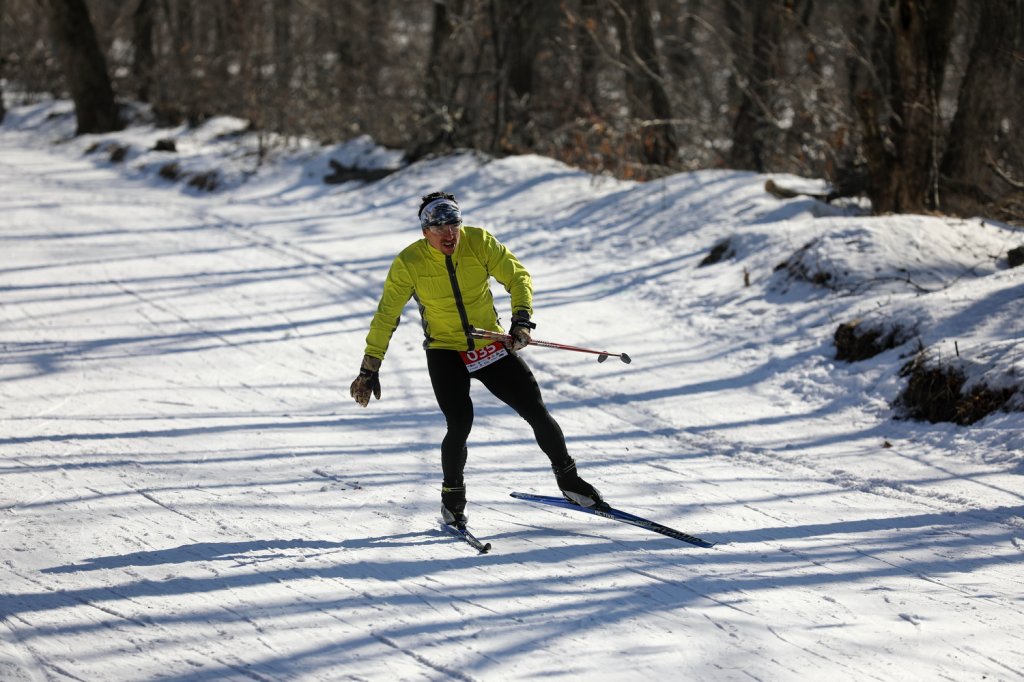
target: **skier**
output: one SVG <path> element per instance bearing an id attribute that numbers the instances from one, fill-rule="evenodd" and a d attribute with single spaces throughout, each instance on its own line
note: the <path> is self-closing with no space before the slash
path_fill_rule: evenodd
<path id="1" fill-rule="evenodd" d="M 478 379 L 493 394 L 514 409 L 532 427 L 538 444 L 548 457 L 564 499 L 584 507 L 608 508 L 598 491 L 578 475 L 574 459 L 568 454 L 563 433 L 543 402 L 538 383 L 518 353 L 531 339 L 532 285 L 530 274 L 509 250 L 486 230 L 463 224 L 460 208 L 453 194 L 438 191 L 423 197 L 418 214 L 423 237 L 400 252 L 390 267 L 376 313 L 372 319 L 360 371 L 350 388 L 351 395 L 363 408 L 368 405 L 371 393 L 380 400 L 379 370 L 405 304 L 414 295 L 421 311 L 428 371 L 438 405 L 447 422 L 447 432 L 441 444 L 442 475 L 442 520 L 447 524 L 465 530 L 466 490 L 463 477 L 467 456 L 467 442 L 474 416 L 470 392 L 470 378 Z M 511 347 L 470 336 L 473 328 L 502 332 L 490 289 L 492 276 L 511 294 Z"/>

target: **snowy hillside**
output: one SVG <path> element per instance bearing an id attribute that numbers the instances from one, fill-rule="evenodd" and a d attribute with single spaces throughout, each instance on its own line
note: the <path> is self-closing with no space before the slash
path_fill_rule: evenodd
<path id="1" fill-rule="evenodd" d="M 1024 677 L 1024 411 L 997 412 L 969 427 L 904 420 L 893 406 L 908 380 L 898 372 L 921 348 L 933 365 L 958 367 L 971 386 L 1019 390 L 1024 372 L 1024 268 L 1008 269 L 1005 256 L 1024 236 L 1004 224 L 921 216 L 874 217 L 807 199 L 780 200 L 764 192 L 765 175 L 709 170 L 640 185 L 593 176 L 537 156 L 489 160 L 470 153 L 421 162 L 373 183 L 323 184 L 331 158 L 354 167 L 398 167 L 398 158 L 364 139 L 326 151 L 306 145 L 258 160 L 242 122 L 220 119 L 199 130 L 137 128 L 76 140 L 67 102 L 12 109 L 0 133 L 0 548 L 0 680 L 676 679 L 725 680 L 1018 680 Z M 615 506 L 717 542 L 706 550 L 612 521 L 513 500 L 510 491 L 556 494 L 553 477 L 526 424 L 478 386 L 467 470 L 470 527 L 495 548 L 483 556 L 438 529 L 441 419 L 427 377 L 417 311 L 410 303 L 381 370 L 383 397 L 362 410 L 348 396 L 383 279 L 394 254 L 420 236 L 415 216 L 421 195 L 437 188 L 458 194 L 467 223 L 486 227 L 508 244 L 534 275 L 536 338 L 630 354 L 631 365 L 540 347 L 524 351 L 584 473 Z M 837 361 L 833 337 L 840 324 L 898 332 L 899 345 L 859 362 Z M 188 176 L 216 170 L 215 192 L 188 186 Z M 150 151 L 159 139 L 175 139 L 176 153 Z M 171 161 L 179 166 L 175 180 L 159 175 Z M 699 266 L 717 245 L 724 259 Z M 504 318 L 509 299 L 494 286 Z"/>

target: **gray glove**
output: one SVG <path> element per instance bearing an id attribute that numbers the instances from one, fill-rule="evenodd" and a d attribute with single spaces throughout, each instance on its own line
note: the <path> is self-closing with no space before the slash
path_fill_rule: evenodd
<path id="1" fill-rule="evenodd" d="M 352 383 L 350 389 L 350 394 L 361 406 L 366 407 L 369 402 L 371 393 L 379 400 L 381 396 L 381 389 L 379 379 L 379 371 L 382 361 L 377 358 L 364 354 L 359 374 Z"/>
<path id="2" fill-rule="evenodd" d="M 528 345 L 531 339 L 531 330 L 536 328 L 536 324 L 530 322 L 530 316 L 528 312 L 521 310 L 515 312 L 512 317 L 511 327 L 509 333 L 513 340 L 511 350 L 516 351 L 520 350 Z"/>

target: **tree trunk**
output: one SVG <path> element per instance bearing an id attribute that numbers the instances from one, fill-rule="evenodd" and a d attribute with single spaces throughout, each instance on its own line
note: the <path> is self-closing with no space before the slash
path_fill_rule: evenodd
<path id="1" fill-rule="evenodd" d="M 107 70 L 105 59 L 100 49 L 84 0 L 47 0 L 46 4 L 57 51 L 62 64 L 67 84 L 75 104 L 77 123 L 76 134 L 101 133 L 120 129 L 121 122 Z"/>
<path id="2" fill-rule="evenodd" d="M 505 13 L 507 17 L 504 34 L 506 72 L 512 97 L 530 96 L 533 92 L 535 81 L 535 61 L 542 37 L 547 27 L 542 12 L 542 8 L 536 0 L 521 0 L 511 5 L 514 9 L 510 12 L 506 9 Z M 509 7 L 504 2 L 502 7 Z"/>
<path id="3" fill-rule="evenodd" d="M 734 78 L 737 84 L 738 103 L 733 123 L 732 147 L 728 157 L 729 167 L 760 172 L 767 170 L 766 141 L 774 132 L 775 127 L 772 121 L 771 101 L 780 74 L 779 53 L 782 36 L 781 13 L 786 10 L 775 0 L 749 0 L 745 3 L 735 0 L 726 7 L 734 33 Z M 749 24 L 743 21 L 745 15 L 749 15 Z"/>
<path id="4" fill-rule="evenodd" d="M 596 34 L 599 29 L 601 22 L 596 0 L 580 0 L 580 19 L 575 28 L 575 37 L 579 58 L 578 66 L 579 70 L 575 108 L 574 115 L 592 116 L 598 112 L 598 86 L 597 82 L 599 50 Z"/>
<path id="5" fill-rule="evenodd" d="M 875 45 L 871 61 L 873 72 L 860 74 L 854 96 L 855 105 L 862 130 L 868 169 L 868 194 L 876 213 L 899 212 L 920 212 L 935 205 L 937 199 L 938 165 L 942 131 L 939 108 L 939 96 L 951 40 L 956 0 L 880 0 L 875 25 Z"/>
<path id="6" fill-rule="evenodd" d="M 508 152 L 531 147 L 535 142 L 530 131 L 531 112 L 530 108 L 534 87 L 536 56 L 547 28 L 546 17 L 538 0 L 490 0 L 492 38 L 495 56 L 496 76 L 495 81 L 494 126 L 491 148 L 497 151 Z"/>
<path id="7" fill-rule="evenodd" d="M 366 16 L 367 27 L 365 64 L 364 69 L 367 88 L 375 92 L 387 92 L 388 84 L 383 75 L 383 69 L 378 67 L 380 62 L 387 59 L 388 50 L 393 34 L 389 21 L 388 3 L 380 0 L 367 3 Z"/>
<path id="8" fill-rule="evenodd" d="M 272 6 L 273 25 L 272 29 L 274 74 L 275 86 L 279 94 L 286 95 L 290 87 L 294 68 L 293 39 L 291 22 L 294 11 L 292 0 L 274 0 Z"/>
<path id="9" fill-rule="evenodd" d="M 274 0 L 271 9 L 273 24 L 271 28 L 272 34 L 273 93 L 269 102 L 264 103 L 270 109 L 265 117 L 267 126 L 281 132 L 288 133 L 292 132 L 289 122 L 292 118 L 289 110 L 295 106 L 292 95 L 292 79 L 295 72 L 293 46 L 292 16 L 294 11 L 292 0 Z"/>
<path id="10" fill-rule="evenodd" d="M 156 10 L 156 0 L 139 0 L 133 15 L 134 49 L 133 62 L 133 74 L 135 78 L 138 98 L 143 102 L 149 102 L 154 74 L 155 58 L 153 47 L 153 34 Z"/>
<path id="11" fill-rule="evenodd" d="M 674 115 L 677 119 L 682 115 L 687 119 L 684 125 L 691 130 L 700 127 L 709 109 L 714 108 L 717 97 L 716 88 L 709 73 L 706 53 L 700 53 L 697 38 L 701 24 L 697 17 L 706 10 L 703 0 L 687 0 L 683 5 L 677 0 L 660 0 L 659 12 L 661 16 L 659 31 L 663 41 L 663 50 L 670 82 L 674 83 L 676 89 L 687 93 L 685 98 L 674 100 Z"/>
<path id="12" fill-rule="evenodd" d="M 1024 0 L 979 0 L 980 17 L 966 73 L 960 88 L 957 110 L 951 129 L 942 168 L 946 190 L 955 196 L 950 198 L 969 213 L 972 204 L 979 205 L 990 202 L 1015 189 L 1011 178 L 999 172 L 1009 169 L 1017 174 L 1017 180 L 1024 180 L 1020 175 L 1024 116 L 1018 103 L 1009 93 L 1020 93 L 1024 78 L 1024 58 L 1015 55 L 1024 55 Z"/>
<path id="13" fill-rule="evenodd" d="M 641 139 L 643 159 L 646 163 L 665 166 L 674 163 L 678 149 L 678 143 L 672 126 L 673 110 L 664 85 L 656 41 L 650 0 L 635 0 L 619 8 L 620 22 L 620 41 L 622 45 L 622 58 L 626 67 L 626 88 L 629 101 L 635 117 L 641 119 Z"/>
<path id="14" fill-rule="evenodd" d="M 462 0 L 450 0 L 446 2 L 437 2 L 433 4 L 434 12 L 430 47 L 426 67 L 425 95 L 429 106 L 442 103 L 447 104 L 453 100 L 456 81 L 452 56 L 453 27 L 456 20 L 462 13 Z"/>
<path id="15" fill-rule="evenodd" d="M 0 124 L 5 119 L 6 111 L 4 101 L 2 84 L 6 76 L 6 62 L 5 53 L 3 45 L 3 23 L 2 19 L 4 15 L 6 0 L 0 0 Z"/>
<path id="16" fill-rule="evenodd" d="M 415 161 L 428 154 L 449 148 L 456 144 L 456 135 L 461 116 L 457 106 L 463 48 L 455 34 L 456 23 L 464 21 L 464 0 L 446 0 L 433 3 L 433 17 L 430 43 L 424 74 L 424 102 L 418 114 L 416 131 L 405 154 L 410 161 Z"/>

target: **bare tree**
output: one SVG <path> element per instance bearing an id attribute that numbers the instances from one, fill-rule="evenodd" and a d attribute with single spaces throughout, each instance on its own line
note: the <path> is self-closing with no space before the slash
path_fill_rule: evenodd
<path id="1" fill-rule="evenodd" d="M 149 102 L 155 70 L 156 59 L 154 54 L 153 37 L 155 25 L 156 5 L 156 0 L 139 0 L 133 15 L 133 27 L 134 47 L 132 72 L 136 82 L 137 94 L 140 101 Z"/>
<path id="2" fill-rule="evenodd" d="M 733 76 L 738 102 L 733 120 L 732 145 L 727 161 L 732 167 L 763 172 L 768 168 L 766 147 L 775 133 L 772 108 L 773 93 L 777 90 L 781 73 L 780 52 L 783 7 L 781 0 L 730 0 L 726 8 L 727 17 L 733 36 L 734 65 Z"/>
<path id="3" fill-rule="evenodd" d="M 552 14 L 544 10 L 552 5 L 542 0 L 489 0 L 490 28 L 495 60 L 493 132 L 490 148 L 495 150 L 512 151 L 529 149 L 536 142 L 531 123 L 536 74 L 535 61 L 549 27 Z"/>
<path id="4" fill-rule="evenodd" d="M 573 38 L 578 54 L 578 74 L 573 113 L 577 115 L 591 115 L 598 112 L 598 88 L 599 48 L 594 36 L 600 23 L 600 18 L 596 0 L 580 0 L 579 15 L 575 20 Z"/>
<path id="5" fill-rule="evenodd" d="M 942 134 L 939 101 L 952 32 L 956 0 L 880 0 L 874 23 L 872 48 L 855 75 L 854 99 L 862 134 L 868 169 L 868 195 L 876 212 L 919 212 L 935 204 Z"/>
<path id="6" fill-rule="evenodd" d="M 446 103 L 453 101 L 455 83 L 449 70 L 459 55 L 452 55 L 450 50 L 455 34 L 455 23 L 463 13 L 463 0 L 450 0 L 446 2 L 434 2 L 430 46 L 427 60 L 425 84 L 425 94 L 428 102 Z"/>
<path id="7" fill-rule="evenodd" d="M 56 47 L 63 65 L 67 85 L 74 100 L 77 120 L 76 134 L 109 132 L 121 128 L 120 117 L 107 71 L 106 60 L 100 49 L 84 0 L 47 0 L 46 5 Z"/>
<path id="8" fill-rule="evenodd" d="M 967 70 L 960 89 L 956 113 L 951 128 L 942 168 L 945 182 L 943 204 L 950 202 L 968 212 L 975 211 L 987 204 L 999 203 L 1005 195 L 1020 195 L 1024 187 L 1024 142 L 1024 116 L 1017 101 L 1010 93 L 1019 93 L 1024 85 L 1024 3 L 1020 0 L 982 0 L 976 4 L 980 15 Z M 1019 207 L 1013 211 L 1019 220 L 1022 214 Z"/>
<path id="9" fill-rule="evenodd" d="M 649 0 L 634 0 L 623 5 L 613 2 L 619 21 L 619 37 L 622 59 L 625 66 L 627 99 L 635 116 L 640 119 L 640 136 L 643 159 L 648 163 L 664 166 L 672 166 L 678 151 L 678 144 L 673 127 L 672 107 L 664 83 L 657 45 L 651 4 Z"/>
<path id="10" fill-rule="evenodd" d="M 433 12 L 429 46 L 424 77 L 424 96 L 418 115 L 420 119 L 419 132 L 414 138 L 407 152 L 409 158 L 415 160 L 429 153 L 455 146 L 455 128 L 461 116 L 457 102 L 460 80 L 459 75 L 464 54 L 459 27 L 463 24 L 465 15 L 465 0 L 446 0 L 433 3 Z"/>
<path id="11" fill-rule="evenodd" d="M 4 25 L 5 7 L 5 0 L 0 0 L 0 123 L 2 123 L 6 115 L 3 92 L 3 83 L 6 73 L 6 59 L 3 42 L 5 29 Z"/>
<path id="12" fill-rule="evenodd" d="M 533 151 L 594 171 L 643 180 L 675 171 L 724 166 L 827 178 L 843 193 L 867 191 L 877 211 L 951 210 L 992 215 L 1024 215 L 1024 109 L 1014 106 L 1013 93 L 1024 91 L 1024 0 L 843 0 L 429 0 L 134 0 L 0 0 L 3 29 L 0 60 L 8 93 L 60 93 L 67 77 L 67 49 L 57 40 L 65 76 L 36 17 L 41 6 L 58 15 L 87 1 L 111 73 L 121 74 L 113 86 L 152 104 L 159 124 L 197 123 L 218 112 L 244 117 L 273 144 L 296 133 L 327 141 L 368 133 L 378 141 L 407 149 L 410 159 L 463 146 L 500 154 Z M 103 88 L 87 87 L 77 95 L 95 97 Z M 75 57 L 75 70 L 95 60 Z"/>
<path id="13" fill-rule="evenodd" d="M 275 0 L 272 4 L 272 26 L 274 69 L 275 86 L 279 94 L 286 97 L 290 89 L 294 68 L 294 58 L 293 43 L 294 39 L 293 20 L 296 14 L 293 0 Z"/>

